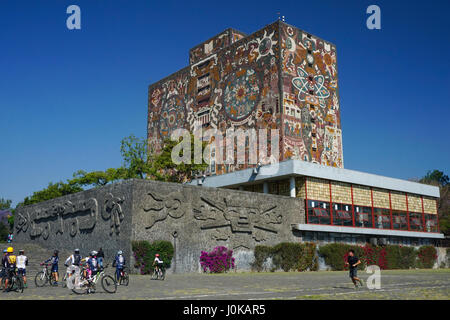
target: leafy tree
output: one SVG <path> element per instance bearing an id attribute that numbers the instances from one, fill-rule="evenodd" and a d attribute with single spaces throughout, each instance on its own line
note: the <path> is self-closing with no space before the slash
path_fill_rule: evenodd
<path id="1" fill-rule="evenodd" d="M 128 169 L 120 167 L 122 168 L 110 168 L 105 171 L 99 171 L 87 172 L 82 169 L 73 174 L 74 178 L 68 182 L 73 185 L 86 186 L 90 186 L 99 187 L 107 185 L 108 183 L 124 179 L 128 176 Z"/>
<path id="2" fill-rule="evenodd" d="M 11 208 L 11 205 L 12 201 L 8 199 L 0 198 L 0 210 L 6 210 Z"/>
<path id="3" fill-rule="evenodd" d="M 120 151 L 124 162 L 124 166 L 127 170 L 127 174 L 126 178 L 137 178 L 144 179 L 146 175 L 151 172 L 151 168 L 148 160 L 147 153 L 147 143 L 146 139 L 137 138 L 133 134 L 123 139 L 122 138 Z"/>
<path id="4" fill-rule="evenodd" d="M 190 163 L 183 163 L 175 164 L 172 160 L 172 152 L 175 146 L 180 142 L 168 139 L 167 138 L 164 142 L 161 153 L 155 156 L 152 160 L 150 165 L 151 165 L 149 178 L 151 179 L 170 182 L 175 182 L 182 183 L 190 180 L 194 178 L 196 174 L 203 171 L 208 167 L 208 163 L 204 162 L 203 156 L 200 164 L 194 162 L 194 145 L 196 141 L 194 135 L 191 134 L 190 139 L 191 139 L 190 146 Z M 208 144 L 205 142 L 201 142 L 202 151 L 202 155 Z M 181 158 L 184 152 L 182 148 L 178 154 Z"/>
<path id="5" fill-rule="evenodd" d="M 440 231 L 446 235 L 450 235 L 450 188 L 449 177 L 441 171 L 437 170 L 428 171 L 426 175 L 422 178 L 418 180 L 418 182 L 433 185 L 439 187 L 440 191 L 440 197 L 438 201 L 438 209 L 439 223 Z"/>
<path id="6" fill-rule="evenodd" d="M 29 205 L 59 197 L 66 195 L 71 194 L 78 192 L 83 191 L 83 188 L 77 184 L 70 183 L 65 183 L 61 181 L 56 183 L 49 183 L 48 187 L 42 190 L 34 192 L 32 196 L 25 198 L 23 202 L 18 204 L 18 206 L 24 206 Z"/>

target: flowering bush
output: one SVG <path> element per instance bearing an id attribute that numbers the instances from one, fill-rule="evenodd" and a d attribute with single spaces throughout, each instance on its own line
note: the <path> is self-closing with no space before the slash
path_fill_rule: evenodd
<path id="1" fill-rule="evenodd" d="M 230 268 L 235 269 L 235 258 L 232 257 L 233 251 L 223 246 L 217 246 L 213 251 L 209 252 L 203 251 L 201 252 L 200 261 L 201 266 L 204 272 L 218 273 L 222 273 L 230 270 Z"/>
<path id="2" fill-rule="evenodd" d="M 437 250 L 432 246 L 421 246 L 418 250 L 418 266 L 421 268 L 432 268 L 436 261 L 438 256 L 437 255 Z"/>

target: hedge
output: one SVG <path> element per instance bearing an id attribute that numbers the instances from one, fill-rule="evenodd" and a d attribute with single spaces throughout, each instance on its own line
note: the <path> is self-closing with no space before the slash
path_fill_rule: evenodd
<path id="1" fill-rule="evenodd" d="M 254 252 L 255 259 L 251 265 L 252 269 L 259 272 L 264 270 L 264 263 L 268 258 L 272 258 L 273 267 L 271 271 L 281 269 L 287 272 L 293 270 L 297 271 L 318 270 L 318 264 L 317 257 L 315 253 L 316 249 L 316 245 L 313 243 L 286 243 L 288 242 L 278 244 L 272 247 L 259 245 L 255 247 Z"/>
<path id="2" fill-rule="evenodd" d="M 135 260 L 135 268 L 139 269 L 141 274 L 148 274 L 152 273 L 153 269 L 152 265 L 154 261 L 156 252 L 159 254 L 165 268 L 170 268 L 172 257 L 173 259 L 174 249 L 172 243 L 168 241 L 154 241 L 153 243 L 143 240 L 141 241 L 132 241 L 132 249 Z"/>
<path id="3" fill-rule="evenodd" d="M 382 270 L 387 269 L 406 269 L 418 267 L 419 268 L 432 268 L 437 258 L 437 250 L 432 246 L 422 246 L 417 250 L 413 247 L 408 247 L 396 245 L 378 246 L 373 246 L 369 244 L 361 246 L 339 243 L 332 243 L 319 247 L 319 255 L 323 257 L 326 264 L 330 266 L 333 270 L 346 270 L 344 265 L 350 249 L 354 250 L 356 255 L 361 261 L 363 268 L 370 265 L 378 265 Z"/>

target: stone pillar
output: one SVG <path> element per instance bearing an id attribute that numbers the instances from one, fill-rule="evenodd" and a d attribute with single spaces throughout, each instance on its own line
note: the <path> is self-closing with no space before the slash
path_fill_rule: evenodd
<path id="1" fill-rule="evenodd" d="M 269 193 L 269 189 L 268 182 L 264 182 L 263 185 L 263 193 L 269 194 L 267 193 Z"/>
<path id="2" fill-rule="evenodd" d="M 294 197 L 295 199 L 296 195 L 295 181 L 295 177 L 291 176 L 293 177 L 290 177 L 290 197 Z"/>

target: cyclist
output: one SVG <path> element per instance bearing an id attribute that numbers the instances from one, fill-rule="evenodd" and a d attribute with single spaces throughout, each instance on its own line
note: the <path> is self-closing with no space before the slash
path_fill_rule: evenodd
<path id="1" fill-rule="evenodd" d="M 126 264 L 126 260 L 124 256 L 123 257 L 123 252 L 120 250 L 119 250 L 113 262 L 112 266 L 115 267 L 116 267 L 116 280 L 118 284 L 121 276 L 121 274 Z"/>
<path id="2" fill-rule="evenodd" d="M 24 250 L 20 249 L 22 250 L 19 250 L 19 256 L 17 256 L 17 269 L 18 275 L 23 277 L 24 287 L 26 288 L 27 286 L 26 269 L 27 264 L 28 266 L 28 260 L 27 256 L 24 255 Z"/>
<path id="3" fill-rule="evenodd" d="M 79 249 L 75 249 L 74 252 L 74 254 L 70 255 L 66 260 L 64 264 L 67 268 L 66 273 L 67 277 L 71 275 L 74 271 L 75 272 L 78 274 L 80 269 L 79 269 L 81 262 L 82 258 L 80 254 L 80 250 Z M 70 266 L 69 264 L 70 262 Z"/>
<path id="4" fill-rule="evenodd" d="M 89 281 L 92 281 L 92 277 L 96 275 L 98 270 L 98 264 L 96 256 L 97 252 L 98 251 L 91 251 L 90 255 L 89 253 L 89 258 L 86 258 L 86 268 L 84 277 Z"/>
<path id="5" fill-rule="evenodd" d="M 87 263 L 90 277 L 91 276 L 95 276 L 97 274 L 98 270 L 98 263 L 97 256 L 96 258 L 97 253 L 96 251 L 92 251 L 88 260 L 87 259 Z"/>
<path id="6" fill-rule="evenodd" d="M 56 281 L 52 284 L 56 286 L 58 285 L 58 271 L 59 255 L 58 257 L 59 252 L 58 250 L 54 250 L 54 253 L 52 257 L 48 259 L 43 263 L 46 263 L 51 262 L 51 272 L 55 280 Z"/>
<path id="7" fill-rule="evenodd" d="M 2 261 L 1 259 L 2 263 L 0 274 L 0 280 L 4 280 L 2 279 L 6 278 L 6 267 L 3 262 L 4 262 L 4 258 L 7 254 L 7 249 L 4 249 L 3 252 Z"/>
<path id="8" fill-rule="evenodd" d="M 161 271 L 163 266 L 163 262 L 160 258 L 160 256 L 157 252 L 157 254 L 155 254 L 155 258 L 153 264 L 154 268 L 155 266 L 155 270 L 157 273 L 160 269 Z"/>
<path id="9" fill-rule="evenodd" d="M 8 291 L 8 283 L 12 276 L 16 268 L 16 257 L 13 252 L 14 251 L 12 247 L 8 247 L 7 250 L 7 254 L 3 257 L 2 261 L 2 265 L 5 267 L 6 277 L 4 291 Z"/>

